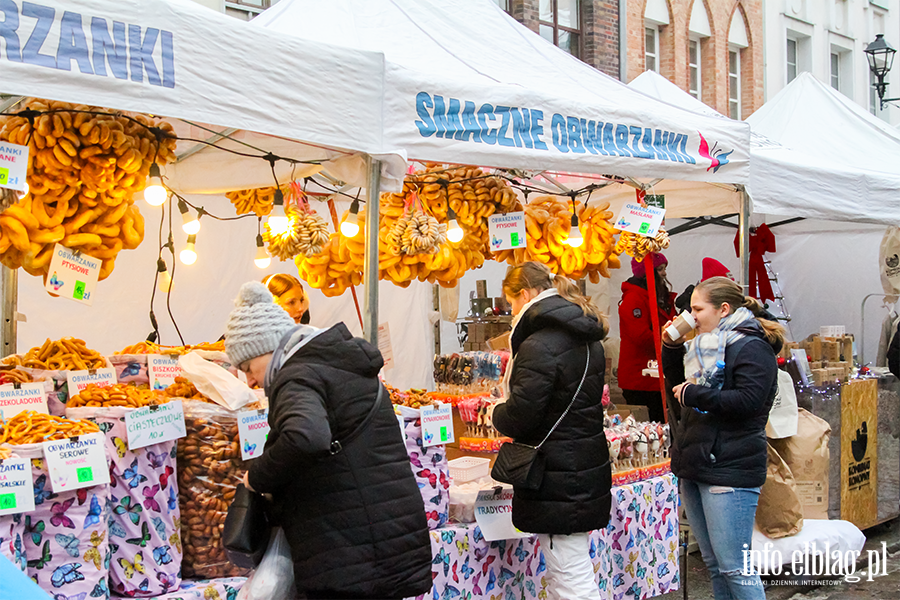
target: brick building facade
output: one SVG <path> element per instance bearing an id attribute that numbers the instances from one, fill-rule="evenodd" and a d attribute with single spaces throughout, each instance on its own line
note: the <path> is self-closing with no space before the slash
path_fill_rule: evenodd
<path id="1" fill-rule="evenodd" d="M 579 37 L 577 49 L 573 53 L 588 64 L 615 78 L 619 78 L 619 0 L 555 0 L 550 6 L 577 6 L 580 13 L 578 21 Z M 547 23 L 547 14 L 542 20 L 540 12 L 541 0 L 507 0 L 505 7 L 511 16 L 536 33 L 542 34 L 541 22 Z M 549 36 L 548 26 L 544 24 L 543 35 Z"/>
<path id="2" fill-rule="evenodd" d="M 627 23 L 628 27 L 627 48 L 628 82 L 649 68 L 656 71 L 723 114 L 744 119 L 764 103 L 763 18 L 763 0 L 628 0 Z"/>

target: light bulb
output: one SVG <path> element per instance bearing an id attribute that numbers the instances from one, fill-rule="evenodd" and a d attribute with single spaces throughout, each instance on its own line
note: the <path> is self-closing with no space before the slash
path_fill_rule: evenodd
<path id="1" fill-rule="evenodd" d="M 280 235 L 288 231 L 289 227 L 289 221 L 288 217 L 281 215 L 270 215 L 268 218 L 267 223 L 271 231 L 272 235 Z"/>
<path id="2" fill-rule="evenodd" d="M 268 217 L 267 221 L 270 231 L 273 235 L 280 235 L 288 231 L 289 227 L 289 220 L 284 211 L 284 198 L 281 189 L 276 189 L 273 205 L 273 213 Z"/>
<path id="3" fill-rule="evenodd" d="M 196 236 L 193 234 L 188 236 L 186 247 L 180 252 L 179 256 L 182 263 L 186 265 L 190 265 L 195 263 L 197 259 L 197 254 L 195 250 L 195 244 Z"/>
<path id="4" fill-rule="evenodd" d="M 144 197 L 148 204 L 152 206 L 159 206 L 166 202 L 168 194 L 162 183 L 161 175 L 159 167 L 157 163 L 153 163 L 150 168 L 149 174 L 148 183 L 144 190 Z"/>
<path id="5" fill-rule="evenodd" d="M 271 259 L 265 248 L 262 236 L 258 234 L 256 240 L 257 249 L 256 256 L 253 263 L 260 269 L 265 269 L 269 267 L 271 263 Z"/>
<path id="6" fill-rule="evenodd" d="M 183 200 L 179 199 L 178 204 L 179 209 L 182 215 L 183 223 L 183 231 L 189 235 L 196 235 L 200 229 L 200 223 L 201 211 L 197 212 L 196 217 L 191 213 L 187 205 Z"/>
<path id="7" fill-rule="evenodd" d="M 347 219 L 341 223 L 340 229 L 343 236 L 350 238 L 354 237 L 359 233 L 360 229 L 358 222 L 359 202 L 358 200 L 354 200 L 350 208 L 350 213 Z"/>
<path id="8" fill-rule="evenodd" d="M 158 261 L 158 289 L 164 293 L 168 293 L 171 288 L 172 281 L 165 262 L 161 257 Z"/>
<path id="9" fill-rule="evenodd" d="M 582 246 L 584 240 L 579 228 L 578 217 L 573 214 L 571 222 L 571 229 L 566 242 L 570 247 L 575 248 Z"/>
<path id="10" fill-rule="evenodd" d="M 341 223 L 340 229 L 342 235 L 348 238 L 353 238 L 359 233 L 360 229 L 358 224 L 356 215 L 350 215 L 346 220 Z"/>
<path id="11" fill-rule="evenodd" d="M 454 209 L 449 209 L 448 216 L 449 221 L 447 235 L 448 240 L 453 243 L 457 243 L 461 241 L 464 236 L 464 232 L 459 225 L 456 216 Z"/>

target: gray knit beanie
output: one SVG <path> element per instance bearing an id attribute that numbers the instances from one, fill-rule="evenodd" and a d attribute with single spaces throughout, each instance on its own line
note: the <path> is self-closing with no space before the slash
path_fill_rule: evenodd
<path id="1" fill-rule="evenodd" d="M 230 360 L 236 367 L 251 359 L 274 351 L 283 335 L 295 327 L 295 323 L 285 310 L 274 303 L 273 296 L 261 282 L 246 282 L 241 288 L 235 303 L 235 308 L 229 316 L 225 334 L 225 348 Z"/>

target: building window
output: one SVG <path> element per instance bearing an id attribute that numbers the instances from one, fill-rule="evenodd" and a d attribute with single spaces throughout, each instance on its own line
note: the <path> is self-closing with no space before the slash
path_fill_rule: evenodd
<path id="1" fill-rule="evenodd" d="M 741 96 L 740 89 L 740 54 L 738 50 L 729 50 L 728 57 L 729 101 L 729 116 L 734 119 L 741 119 L 741 104 L 740 100 Z"/>
<path id="2" fill-rule="evenodd" d="M 832 87 L 837 90 L 841 89 L 840 85 L 841 81 L 840 76 L 840 54 L 832 52 L 830 55 L 830 82 Z"/>
<path id="3" fill-rule="evenodd" d="M 579 0 L 540 0 L 539 13 L 539 32 L 541 36 L 577 58 L 581 58 L 581 39 L 580 6 Z"/>
<path id="4" fill-rule="evenodd" d="M 876 87 L 877 79 L 874 74 L 873 75 L 870 70 L 869 75 L 869 112 L 874 115 L 878 115 L 878 103 L 877 92 Z"/>
<path id="5" fill-rule="evenodd" d="M 796 78 L 798 74 L 797 40 L 787 38 L 787 54 L 786 67 L 787 83 L 791 83 Z"/>
<path id="6" fill-rule="evenodd" d="M 509 0 L 494 0 L 495 2 L 500 8 L 506 12 L 509 12 Z"/>
<path id="7" fill-rule="evenodd" d="M 693 39 L 689 41 L 688 53 L 689 65 L 689 93 L 695 98 L 700 99 L 701 95 L 701 69 L 700 42 Z"/>
<path id="8" fill-rule="evenodd" d="M 274 4 L 278 0 L 225 0 L 225 13 L 231 16 L 245 20 L 250 20 Z"/>
<path id="9" fill-rule="evenodd" d="M 657 27 L 645 27 L 645 70 L 659 72 L 659 31 Z"/>

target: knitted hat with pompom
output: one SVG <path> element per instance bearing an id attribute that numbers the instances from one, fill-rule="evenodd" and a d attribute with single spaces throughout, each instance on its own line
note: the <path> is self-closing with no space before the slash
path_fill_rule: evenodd
<path id="1" fill-rule="evenodd" d="M 283 335 L 295 327 L 295 323 L 285 310 L 274 303 L 273 296 L 263 284 L 258 282 L 248 282 L 242 286 L 235 301 L 235 308 L 230 315 L 226 325 L 225 340 L 226 351 L 232 364 L 238 366 L 255 357 L 274 352 Z"/>

